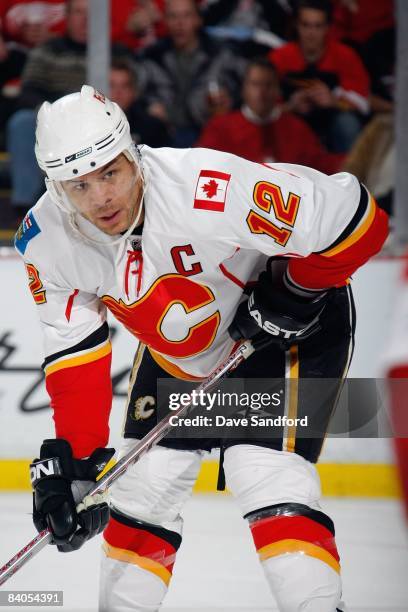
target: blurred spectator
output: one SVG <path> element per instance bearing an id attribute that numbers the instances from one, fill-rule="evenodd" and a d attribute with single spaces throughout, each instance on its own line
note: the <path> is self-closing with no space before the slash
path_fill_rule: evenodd
<path id="1" fill-rule="evenodd" d="M 195 0 L 167 0 L 165 16 L 169 36 L 146 50 L 141 57 L 141 65 L 144 69 L 144 90 L 150 101 L 149 112 L 170 124 L 173 131 L 172 138 L 173 146 L 189 146 L 196 141 L 201 127 L 212 114 L 226 112 L 232 107 L 234 99 L 238 97 L 239 83 L 243 70 L 243 60 L 235 56 L 228 49 L 224 49 L 215 41 L 201 32 L 201 19 Z"/>
<path id="2" fill-rule="evenodd" d="M 372 76 L 372 92 L 370 98 L 371 108 L 374 114 L 357 139 L 345 161 L 343 169 L 354 174 L 366 185 L 377 200 L 379 204 L 388 214 L 392 214 L 392 203 L 395 181 L 395 158 L 394 108 L 395 60 L 395 42 L 394 29 L 378 31 L 369 41 L 367 45 L 368 70 Z"/>
<path id="3" fill-rule="evenodd" d="M 88 0 L 67 0 L 66 31 L 64 36 L 54 38 L 30 51 L 22 77 L 22 91 L 18 102 L 20 109 L 9 120 L 7 126 L 7 147 L 11 155 L 11 170 L 12 190 L 11 200 L 18 217 L 30 208 L 44 189 L 44 180 L 38 168 L 34 154 L 36 110 L 41 103 L 46 100 L 52 102 L 62 96 L 79 90 L 86 81 L 86 52 Z M 113 54 L 125 53 L 124 49 L 113 46 Z"/>
<path id="4" fill-rule="evenodd" d="M 62 34 L 65 28 L 65 0 L 1 0 L 0 17 L 2 24 L 3 34 L 6 40 L 12 40 L 29 47 L 34 47 L 44 43 L 50 38 L 58 34 Z"/>
<path id="5" fill-rule="evenodd" d="M 5 42 L 0 33 L 0 147 L 3 147 L 3 132 L 8 119 L 15 109 L 15 99 L 19 92 L 20 88 L 20 78 L 26 61 L 27 53 L 25 48 L 15 43 Z"/>
<path id="6" fill-rule="evenodd" d="M 291 27 L 291 20 L 296 0 L 203 0 L 200 4 L 200 9 L 206 26 L 216 26 L 220 25 L 233 28 L 236 27 L 242 27 L 257 28 L 271 31 L 283 38 L 289 38 Z"/>
<path id="7" fill-rule="evenodd" d="M 5 39 L 14 41 L 32 47 L 42 44 L 52 36 L 59 35 L 65 33 L 65 0 L 0 0 L 0 18 Z M 160 36 L 164 35 L 165 31 L 163 23 L 164 0 L 111 0 L 111 34 L 113 42 L 118 42 L 135 49 L 153 43 Z"/>
<path id="8" fill-rule="evenodd" d="M 392 198 L 395 182 L 395 153 L 394 120 L 393 113 L 379 113 L 367 124 L 359 136 L 344 163 L 342 170 L 350 172 L 358 177 L 360 181 L 364 183 L 376 199 L 378 203 L 389 215 L 392 211 Z"/>
<path id="9" fill-rule="evenodd" d="M 358 49 L 362 49 L 369 39 L 377 32 L 394 27 L 394 0 L 333 0 L 334 7 L 333 14 L 333 24 L 332 31 L 339 38 L 352 45 Z"/>
<path id="10" fill-rule="evenodd" d="M 34 49 L 30 53 L 22 77 L 22 89 L 19 101 L 20 110 L 11 117 L 7 125 L 7 148 L 11 155 L 11 171 L 12 189 L 11 202 L 15 209 L 17 217 L 23 215 L 29 209 L 44 190 L 44 179 L 36 163 L 34 152 L 35 136 L 36 108 L 45 100 L 52 102 L 61 96 L 80 89 L 86 78 L 87 4 L 87 0 L 67 0 L 66 31 L 64 36 L 54 38 Z"/>
<path id="11" fill-rule="evenodd" d="M 282 83 L 283 92 L 289 109 L 302 115 L 319 136 L 322 141 L 332 152 L 348 152 L 361 128 L 363 116 L 368 112 L 369 77 L 357 53 L 345 45 L 329 38 L 330 14 L 330 5 L 328 0 L 299 0 L 296 20 L 298 41 L 289 43 L 270 53 L 270 59 L 276 67 Z"/>
<path id="12" fill-rule="evenodd" d="M 124 59 L 118 59 L 113 62 L 110 74 L 110 98 L 115 102 L 124 110 L 129 122 L 133 140 L 138 144 L 143 143 L 153 147 L 159 147 L 168 146 L 170 141 L 166 125 L 158 119 L 147 114 L 146 109 L 137 87 L 137 79 L 132 65 Z"/>
<path id="13" fill-rule="evenodd" d="M 120 0 L 111 12 L 113 40 L 121 43 L 135 50 L 139 50 L 155 43 L 160 38 L 166 34 L 166 28 L 164 22 L 164 8 L 165 0 Z"/>
<path id="14" fill-rule="evenodd" d="M 87 13 L 88 9 L 88 0 L 67 0 L 66 31 L 63 36 L 54 38 L 30 52 L 22 77 L 22 89 L 19 101 L 20 107 L 29 108 L 35 108 L 46 100 L 52 102 L 61 96 L 80 89 L 81 85 L 85 82 L 86 72 Z"/>
<path id="15" fill-rule="evenodd" d="M 278 105 L 280 95 L 278 81 L 275 70 L 267 59 L 254 60 L 248 65 L 243 84 L 243 105 L 240 110 L 211 119 L 204 129 L 198 142 L 198 146 L 220 150 L 238 155 L 255 162 L 285 162 L 311 166 L 327 173 L 333 173 L 337 171 L 343 156 L 328 153 L 320 143 L 317 137 L 303 120 L 290 113 L 282 112 Z"/>
<path id="16" fill-rule="evenodd" d="M 373 35 L 367 43 L 365 47 L 365 53 L 366 57 L 365 62 L 370 76 L 371 82 L 370 107 L 372 112 L 391 112 L 394 108 L 395 68 L 395 50 L 396 46 L 395 35 L 395 30 L 392 28 L 387 30 L 382 30 Z"/>
<path id="17" fill-rule="evenodd" d="M 135 4 L 135 8 L 129 18 L 127 25 L 128 30 L 132 33 L 133 37 L 137 42 L 137 48 L 143 48 L 156 42 L 159 38 L 164 36 L 166 32 L 166 28 L 164 22 L 164 0 L 138 0 Z"/>
<path id="18" fill-rule="evenodd" d="M 65 2 L 61 0 L 0 0 L 0 21 L 1 25 L 0 48 L 0 142 L 3 147 L 3 132 L 8 119 L 15 109 L 15 100 L 20 91 L 21 77 L 29 49 L 41 44 L 63 29 L 65 21 Z"/>

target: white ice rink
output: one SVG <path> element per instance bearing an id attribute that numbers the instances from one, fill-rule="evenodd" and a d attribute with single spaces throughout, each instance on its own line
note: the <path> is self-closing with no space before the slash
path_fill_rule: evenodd
<path id="1" fill-rule="evenodd" d="M 183 543 L 179 552 L 173 580 L 163 610 L 202 612 L 233 610 L 240 612 L 272 611 L 276 608 L 263 577 L 248 529 L 231 497 L 221 496 L 195 495 L 184 510 L 185 526 Z M 333 518 L 336 526 L 336 538 L 343 565 L 344 597 L 350 612 L 408 612 L 408 531 L 398 502 L 386 500 L 327 499 L 323 500 L 323 510 Z M 48 608 L 0 608 L 0 610 L 50 610 L 68 612 L 92 612 L 97 610 L 97 588 L 99 568 L 99 542 L 94 539 L 78 552 L 63 555 L 50 546 L 43 550 L 1 588 L 9 590 L 63 590 L 65 606 Z M 4 563 L 34 536 L 30 515 L 31 497 L 28 493 L 4 494 L 0 495 L 0 535 L 1 549 L 0 566 Z"/>

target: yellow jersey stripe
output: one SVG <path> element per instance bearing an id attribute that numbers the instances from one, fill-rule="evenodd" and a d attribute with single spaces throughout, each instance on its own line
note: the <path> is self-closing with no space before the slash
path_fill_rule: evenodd
<path id="1" fill-rule="evenodd" d="M 349 236 L 339 244 L 331 249 L 320 254 L 324 257 L 331 257 L 336 255 L 346 249 L 350 247 L 358 241 L 367 231 L 371 225 L 374 219 L 376 212 L 376 205 L 375 201 L 372 196 L 370 196 L 369 209 L 366 218 L 358 228 Z"/>
<path id="2" fill-rule="evenodd" d="M 48 376 L 60 370 L 90 363 L 102 358 L 111 353 L 111 343 L 108 339 L 104 345 L 91 349 L 83 354 L 72 357 L 68 355 L 64 358 L 45 367 L 45 375 Z"/>
<path id="3" fill-rule="evenodd" d="M 205 379 L 202 377 L 197 377 L 186 373 L 180 368 L 166 359 L 160 354 L 155 351 L 149 347 L 149 351 L 152 357 L 159 367 L 163 369 L 167 373 L 176 378 L 189 381 L 195 381 L 199 382 Z"/>

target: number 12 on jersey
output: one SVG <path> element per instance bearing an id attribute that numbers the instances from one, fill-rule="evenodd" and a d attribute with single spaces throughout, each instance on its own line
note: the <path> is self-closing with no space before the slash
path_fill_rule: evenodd
<path id="1" fill-rule="evenodd" d="M 272 207 L 276 219 L 291 227 L 294 227 L 299 208 L 301 197 L 290 192 L 286 203 L 284 200 L 281 189 L 278 185 L 264 181 L 260 181 L 255 185 L 253 193 L 253 199 L 257 207 L 261 210 L 269 214 Z M 266 234 L 275 240 L 275 242 L 282 246 L 286 245 L 293 231 L 285 227 L 280 227 L 254 210 L 251 210 L 248 215 L 246 221 L 251 232 L 257 234 Z"/>

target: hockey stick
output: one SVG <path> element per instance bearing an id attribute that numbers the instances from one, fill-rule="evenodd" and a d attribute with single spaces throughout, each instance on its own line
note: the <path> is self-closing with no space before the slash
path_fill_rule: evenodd
<path id="1" fill-rule="evenodd" d="M 193 404 L 193 399 L 188 403 L 181 406 L 161 420 L 136 446 L 113 466 L 90 490 L 87 495 L 93 495 L 102 492 L 114 482 L 133 464 L 162 439 L 172 428 L 170 421 L 171 417 L 186 415 Z M 52 534 L 48 528 L 41 532 L 0 569 L 0 586 L 3 584 L 33 557 L 52 541 Z M 215 386 L 223 378 L 254 352 L 254 348 L 251 341 L 247 340 L 222 364 L 206 379 L 197 387 L 196 392 L 202 391 L 206 392 Z"/>

